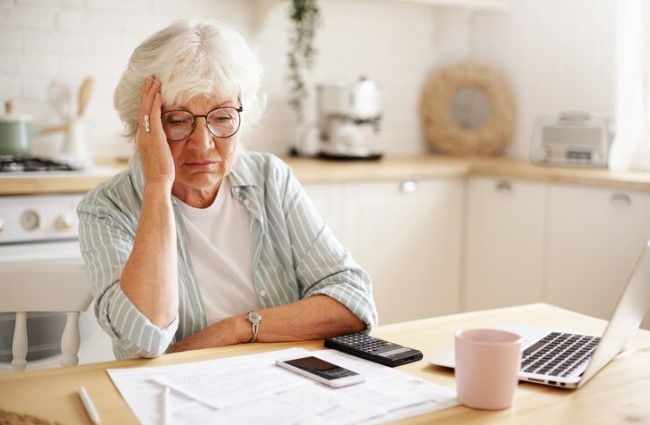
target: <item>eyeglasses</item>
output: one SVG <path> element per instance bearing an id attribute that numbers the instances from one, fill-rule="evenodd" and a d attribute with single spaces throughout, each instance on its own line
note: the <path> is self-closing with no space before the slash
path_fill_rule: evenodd
<path id="1" fill-rule="evenodd" d="M 161 117 L 163 129 L 168 140 L 173 141 L 178 141 L 186 139 L 193 133 L 196 123 L 196 118 L 205 118 L 207 127 L 211 134 L 218 138 L 227 138 L 232 136 L 239 130 L 240 124 L 240 114 L 243 110 L 242 105 L 238 108 L 234 107 L 219 107 L 212 110 L 205 115 L 195 115 L 188 111 L 184 110 L 172 110 L 164 112 Z"/>

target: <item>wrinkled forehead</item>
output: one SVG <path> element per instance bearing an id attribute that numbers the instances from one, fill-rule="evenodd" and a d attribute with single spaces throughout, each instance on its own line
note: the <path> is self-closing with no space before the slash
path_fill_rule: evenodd
<path id="1" fill-rule="evenodd" d="M 168 76 L 160 76 L 161 92 L 163 100 L 163 104 L 171 106 L 177 106 L 189 103 L 195 99 L 208 99 L 214 102 L 236 102 L 240 95 L 240 88 L 236 82 L 217 70 L 211 69 L 210 72 L 197 73 L 197 72 L 176 73 Z"/>
<path id="2" fill-rule="evenodd" d="M 221 106 L 240 106 L 239 94 L 231 91 L 229 92 L 191 92 L 187 91 L 173 95 L 166 95 L 163 88 L 162 97 L 163 95 L 163 111 L 175 109 L 189 109 L 198 108 L 203 109 L 207 108 L 210 109 L 217 108 Z"/>

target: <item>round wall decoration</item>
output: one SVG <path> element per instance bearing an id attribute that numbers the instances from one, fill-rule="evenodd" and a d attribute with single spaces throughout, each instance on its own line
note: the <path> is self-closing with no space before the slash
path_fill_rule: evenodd
<path id="1" fill-rule="evenodd" d="M 427 140 L 436 151 L 456 155 L 472 155 L 485 156 L 500 153 L 511 139 L 513 132 L 515 117 L 515 110 L 512 92 L 502 73 L 493 67 L 476 61 L 463 61 L 442 67 L 430 77 L 425 85 L 420 104 L 420 111 Z"/>

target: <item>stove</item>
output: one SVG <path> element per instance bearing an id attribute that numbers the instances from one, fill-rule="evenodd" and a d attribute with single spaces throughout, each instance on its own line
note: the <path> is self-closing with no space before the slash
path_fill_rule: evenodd
<path id="1" fill-rule="evenodd" d="M 9 256 L 18 245 L 28 245 L 33 250 L 44 252 L 49 251 L 44 247 L 33 246 L 36 243 L 58 241 L 76 241 L 78 237 L 78 221 L 76 213 L 76 207 L 84 194 L 62 194 L 58 195 L 0 196 L 0 248 L 4 245 L 10 244 L 12 249 L 5 247 L 0 252 L 4 251 L 4 256 Z"/>
<path id="2" fill-rule="evenodd" d="M 74 167 L 72 163 L 61 159 L 49 158 L 34 156 L 24 156 L 2 155 L 0 157 L 0 173 L 40 172 L 45 171 L 75 171 L 80 169 L 78 167 Z"/>

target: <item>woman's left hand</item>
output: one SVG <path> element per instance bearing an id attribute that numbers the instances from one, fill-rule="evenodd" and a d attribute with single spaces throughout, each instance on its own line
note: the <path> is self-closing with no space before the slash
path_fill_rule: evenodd
<path id="1" fill-rule="evenodd" d="M 263 316 L 258 337 L 258 342 L 278 342 L 311 340 L 361 331 L 366 328 L 366 324 L 355 316 L 347 307 L 327 295 L 315 295 L 296 302 L 273 308 L 257 311 Z M 170 347 L 170 352 L 177 352 L 203 348 L 224 346 L 250 342 L 253 336 L 252 327 L 247 318 L 247 314 L 239 314 L 222 320 L 207 327 L 201 331 L 182 340 Z"/>
<path id="2" fill-rule="evenodd" d="M 182 340 L 177 342 L 170 347 L 169 352 L 178 352 L 204 348 L 233 345 L 249 341 L 252 334 L 251 327 L 245 315 L 237 315 L 221 320 Z"/>

